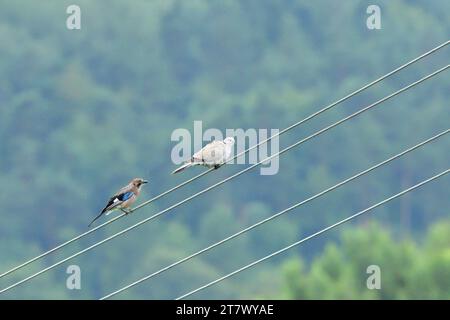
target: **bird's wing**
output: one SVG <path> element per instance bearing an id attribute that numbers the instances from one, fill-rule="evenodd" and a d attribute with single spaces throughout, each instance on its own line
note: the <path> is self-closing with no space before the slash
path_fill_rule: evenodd
<path id="1" fill-rule="evenodd" d="M 133 194 L 132 190 L 131 192 L 132 186 L 128 185 L 122 188 L 111 197 L 102 212 L 104 212 L 112 210 L 116 207 L 121 203 L 129 199 Z"/>
<path id="2" fill-rule="evenodd" d="M 131 198 L 134 194 L 130 189 L 129 186 L 127 186 L 118 191 L 115 195 L 111 197 L 106 205 L 99 214 L 89 225 L 90 226 L 99 218 L 104 214 L 116 208 L 121 204 Z"/>
<path id="3" fill-rule="evenodd" d="M 225 144 L 221 141 L 213 141 L 196 153 L 193 156 L 194 161 L 199 161 L 204 162 L 210 164 L 215 164 L 219 163 L 223 161 L 225 149 Z"/>
<path id="4" fill-rule="evenodd" d="M 134 193 L 130 191 L 126 191 L 126 192 L 119 193 L 110 198 L 108 202 L 104 208 L 102 209 L 101 214 L 105 213 L 114 209 L 120 205 L 122 203 L 131 198 L 134 194 Z"/>
<path id="5" fill-rule="evenodd" d="M 122 193 L 115 197 L 115 199 L 119 200 L 119 201 L 123 202 L 131 198 L 134 194 L 132 191 L 129 191 Z"/>

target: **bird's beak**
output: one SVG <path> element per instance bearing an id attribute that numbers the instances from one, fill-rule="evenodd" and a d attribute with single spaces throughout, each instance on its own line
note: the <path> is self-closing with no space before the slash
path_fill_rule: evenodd
<path id="1" fill-rule="evenodd" d="M 144 181 L 143 179 L 142 184 L 146 184 L 150 181 L 145 180 Z"/>

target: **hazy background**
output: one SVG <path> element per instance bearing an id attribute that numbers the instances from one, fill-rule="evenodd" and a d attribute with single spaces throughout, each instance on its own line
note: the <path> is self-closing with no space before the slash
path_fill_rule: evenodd
<path id="1" fill-rule="evenodd" d="M 0 272 L 4 271 L 84 231 L 110 195 L 136 175 L 151 179 L 140 200 L 148 199 L 203 171 L 198 167 L 176 176 L 168 174 L 176 167 L 170 160 L 172 130 L 179 128 L 192 129 L 194 120 L 203 120 L 203 128 L 231 128 L 282 129 L 430 49 L 450 39 L 450 1 L 293 1 L 257 0 L 227 1 L 172 0 L 156 1 L 15 1 L 1 0 L 0 13 Z M 0 299 L 21 298 L 96 299 L 308 197 L 449 127 L 450 73 L 446 72 L 282 156 L 278 175 L 262 177 L 256 169 L 201 196 L 155 220 L 0 296 Z M 417 298 L 450 298 L 450 178 L 445 177 L 363 217 L 209 289 L 192 298 L 283 298 L 294 299 L 363 298 L 386 299 Z M 445 137 L 389 165 L 149 281 L 116 298 L 171 299 L 295 241 L 449 167 L 450 136 Z M 280 138 L 281 149 L 318 130 L 449 63 L 450 46 Z M 246 167 L 232 164 L 211 174 L 47 258 L 0 281 L 1 288 L 96 242 Z M 72 3 L 81 6 L 83 29 L 73 31 L 66 29 L 66 7 Z M 366 267 L 374 263 L 382 267 L 382 289 L 371 291 L 366 288 Z M 82 267 L 82 290 L 66 290 L 66 269 L 72 263 Z M 382 30 L 367 30 L 367 5 L 379 4 L 382 16 Z"/>

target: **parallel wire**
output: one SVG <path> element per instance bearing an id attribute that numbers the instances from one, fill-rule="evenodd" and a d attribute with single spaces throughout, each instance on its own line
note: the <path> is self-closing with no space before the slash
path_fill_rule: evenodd
<path id="1" fill-rule="evenodd" d="M 319 231 L 292 244 L 262 258 L 253 262 L 230 273 L 222 277 L 208 283 L 175 299 L 180 300 L 220 282 L 235 275 L 260 263 L 265 261 L 290 249 L 316 237 L 328 231 L 353 219 L 399 197 L 439 178 L 449 173 L 450 169 L 444 171 L 413 186 L 384 200 L 361 211 Z"/>
<path id="2" fill-rule="evenodd" d="M 249 148 L 238 154 L 224 163 L 224 164 L 228 163 L 241 156 L 249 152 L 255 148 L 271 140 L 312 119 L 326 111 L 349 99 L 359 93 L 384 80 L 398 72 L 415 63 L 441 49 L 448 45 L 450 42 L 449 40 L 404 64 L 379 78 L 367 84 L 359 89 L 336 101 L 303 119 Z M 18 270 L 48 255 L 84 237 L 125 216 L 122 212 L 121 214 L 112 219 L 69 240 L 33 258 L 28 260 L 21 264 L 14 267 L 0 275 L 1 278 Z M 133 212 L 147 205 L 184 186 L 215 170 L 213 168 L 206 171 L 185 181 L 170 189 L 148 200 L 129 211 Z"/>
<path id="3" fill-rule="evenodd" d="M 434 136 L 387 159 L 373 166 L 350 177 L 306 199 L 290 207 L 275 214 L 252 225 L 236 233 L 190 255 L 155 272 L 140 279 L 130 284 L 103 297 L 102 300 L 107 299 L 117 294 L 137 285 L 177 266 L 227 242 L 255 228 L 273 220 L 289 212 L 294 209 L 304 205 L 360 177 L 409 153 L 425 145 L 442 137 L 450 132 L 450 128 Z"/>
<path id="4" fill-rule="evenodd" d="M 0 279 L 3 277 L 8 275 L 34 262 L 60 249 L 84 237 L 105 226 L 120 218 L 126 214 L 122 214 L 122 215 L 117 216 L 110 220 L 75 237 L 39 255 L 9 270 L 0 275 Z"/>
<path id="5" fill-rule="evenodd" d="M 360 110 L 334 123 L 299 141 L 277 153 L 260 161 L 255 164 L 220 181 L 169 207 L 135 224 L 120 231 L 62 260 L 31 275 L 1 290 L 0 293 L 1 294 L 50 270 L 96 247 L 132 230 L 145 223 L 154 219 L 179 206 L 231 180 L 268 161 L 273 158 L 281 155 L 299 145 L 359 115 L 390 99 L 403 92 L 408 90 L 448 69 L 450 65 L 447 65 L 395 92 Z"/>

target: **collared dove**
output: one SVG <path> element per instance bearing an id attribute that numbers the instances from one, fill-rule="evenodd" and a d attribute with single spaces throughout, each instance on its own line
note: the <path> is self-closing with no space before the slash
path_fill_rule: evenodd
<path id="1" fill-rule="evenodd" d="M 112 210 L 118 209 L 122 211 L 127 214 L 130 212 L 125 210 L 125 209 L 132 205 L 136 200 L 140 193 L 142 185 L 149 182 L 140 178 L 136 178 L 131 180 L 129 184 L 121 189 L 115 194 L 111 197 L 106 205 L 102 210 L 98 216 L 89 224 L 89 227 L 99 218 L 104 214 L 108 215 Z"/>
<path id="2" fill-rule="evenodd" d="M 181 166 L 172 172 L 172 175 L 182 171 L 187 168 L 198 165 L 202 165 L 210 168 L 214 167 L 216 170 L 222 164 L 230 157 L 235 140 L 233 137 L 228 137 L 221 141 L 214 141 L 208 144 L 199 151 L 194 154 L 190 160 L 186 162 Z"/>

